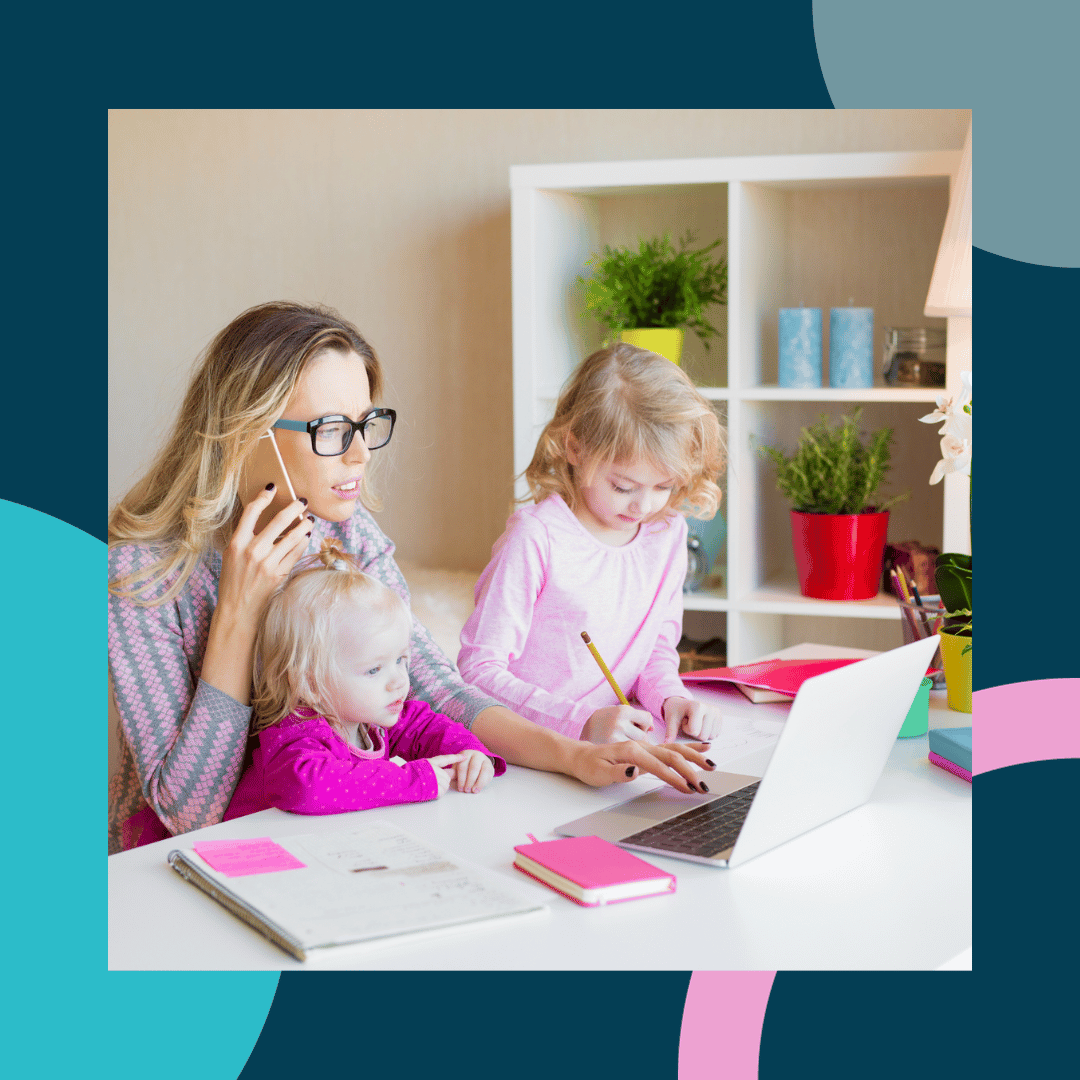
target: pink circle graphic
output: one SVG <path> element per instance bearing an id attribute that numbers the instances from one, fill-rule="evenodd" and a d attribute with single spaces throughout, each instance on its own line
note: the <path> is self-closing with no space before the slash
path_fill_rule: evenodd
<path id="1" fill-rule="evenodd" d="M 1012 765 L 1041 760 L 1080 757 L 1080 679 L 1049 679 L 996 686 L 975 692 L 973 696 L 973 719 L 972 774 L 982 773 Z"/>
<path id="2" fill-rule="evenodd" d="M 725 1080 L 756 1080 L 762 1027 L 775 972 L 737 971 L 733 972 L 694 972 L 691 977 L 682 1018 L 678 1072 L 679 1080 L 700 1080 L 704 1077 L 721 1077 Z"/>

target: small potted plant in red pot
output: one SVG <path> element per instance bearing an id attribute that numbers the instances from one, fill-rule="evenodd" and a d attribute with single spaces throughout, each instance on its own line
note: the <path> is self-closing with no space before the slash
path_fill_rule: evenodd
<path id="1" fill-rule="evenodd" d="M 791 504 L 792 543 L 802 595 L 827 600 L 865 600 L 878 594 L 889 519 L 889 507 L 908 496 L 904 493 L 883 501 L 875 494 L 889 473 L 892 428 L 883 428 L 863 441 L 858 430 L 861 408 L 850 417 L 845 416 L 833 427 L 823 414 L 818 424 L 802 429 L 799 445 L 790 457 L 776 447 L 762 447 L 762 453 L 777 466 L 777 487 Z"/>

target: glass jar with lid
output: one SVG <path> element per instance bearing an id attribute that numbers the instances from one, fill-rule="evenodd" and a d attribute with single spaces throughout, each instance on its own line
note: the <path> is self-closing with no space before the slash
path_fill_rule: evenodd
<path id="1" fill-rule="evenodd" d="M 883 373 L 886 383 L 891 386 L 918 387 L 944 387 L 946 383 L 946 366 L 945 361 L 946 333 L 944 329 L 920 327 L 886 327 L 883 360 Z"/>

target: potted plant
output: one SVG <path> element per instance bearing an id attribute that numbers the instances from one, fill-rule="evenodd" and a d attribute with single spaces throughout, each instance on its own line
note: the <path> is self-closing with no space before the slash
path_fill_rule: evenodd
<path id="1" fill-rule="evenodd" d="M 972 713 L 972 558 L 968 554 L 947 552 L 936 557 L 935 580 L 945 612 L 945 620 L 940 633 L 949 707 L 957 711 Z M 971 476 L 972 440 L 972 372 L 961 374 L 962 390 L 954 399 L 939 396 L 935 411 L 921 418 L 921 422 L 943 424 L 940 429 L 942 457 L 931 474 L 930 485 L 937 484 L 949 471 Z"/>
<path id="2" fill-rule="evenodd" d="M 705 318 L 705 311 L 710 304 L 727 304 L 727 263 L 722 257 L 709 257 L 721 243 L 720 238 L 699 249 L 691 249 L 695 238 L 689 230 L 680 240 L 677 250 L 669 234 L 653 240 L 640 240 L 637 249 L 604 247 L 602 254 L 591 256 L 586 263 L 593 273 L 577 280 L 584 285 L 584 317 L 594 316 L 612 336 L 666 356 L 678 364 L 685 328 L 693 329 L 708 350 L 709 339 L 719 333 Z"/>
<path id="3" fill-rule="evenodd" d="M 864 443 L 857 430 L 862 411 L 858 408 L 852 416 L 844 416 L 836 426 L 831 426 L 823 414 L 818 424 L 802 429 L 799 445 L 789 457 L 777 447 L 761 447 L 761 451 L 777 468 L 777 487 L 791 504 L 792 543 L 802 595 L 827 600 L 860 600 L 873 598 L 878 592 L 891 505 L 907 497 L 907 492 L 881 502 L 875 497 L 890 468 L 892 428 L 882 428 Z"/>

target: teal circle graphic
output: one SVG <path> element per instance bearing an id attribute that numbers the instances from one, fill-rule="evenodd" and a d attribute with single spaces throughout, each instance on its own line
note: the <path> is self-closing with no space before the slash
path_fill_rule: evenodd
<path id="1" fill-rule="evenodd" d="M 835 109 L 973 108 L 973 238 L 976 246 L 1009 259 L 1055 267 L 1080 267 L 1080 218 L 1075 209 L 1076 176 L 1080 167 L 1080 141 L 1075 136 L 1075 103 L 1079 95 L 1075 52 L 1080 33 L 1080 5 L 1053 0 L 1031 0 L 1022 6 L 979 0 L 908 0 L 903 4 L 869 4 L 862 0 L 813 0 L 813 15 L 818 58 Z"/>
<path id="2" fill-rule="evenodd" d="M 107 666 L 104 583 L 107 576 L 106 545 L 75 527 L 19 504 L 0 500 L 0 526 L 7 576 L 0 640 L 8 681 L 6 799 L 9 817 L 5 858 L 5 958 L 9 982 L 6 1027 L 18 1036 L 6 1046 L 11 1076 L 80 1076 L 114 1062 L 117 1075 L 145 1071 L 165 1080 L 197 1074 L 205 1080 L 235 1080 L 258 1038 L 276 990 L 277 973 L 108 972 L 106 955 L 107 891 L 105 790 L 107 771 Z"/>

